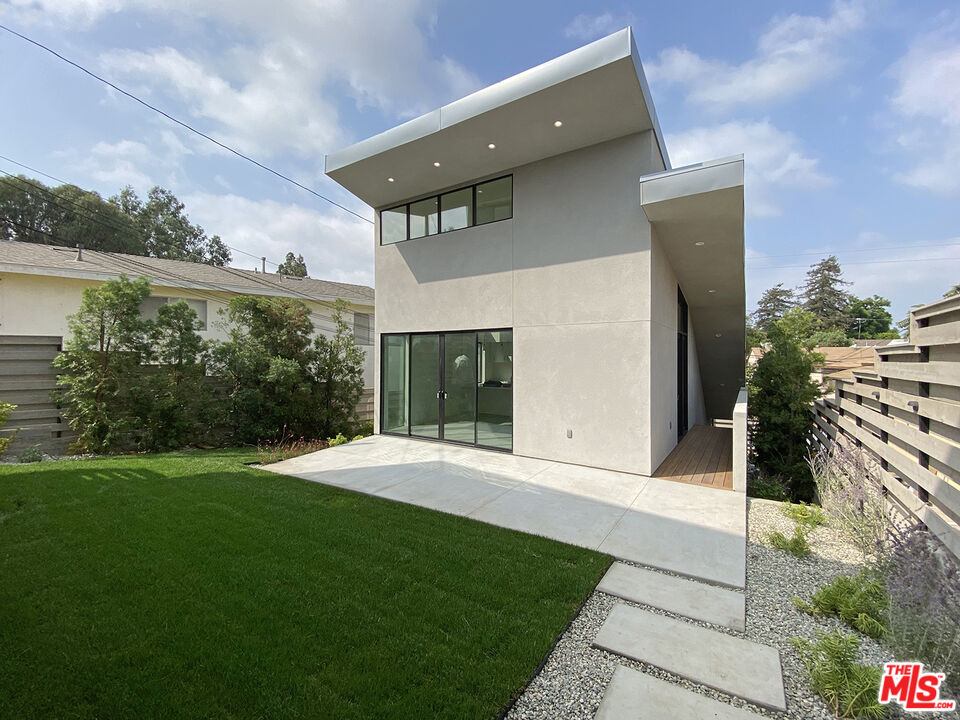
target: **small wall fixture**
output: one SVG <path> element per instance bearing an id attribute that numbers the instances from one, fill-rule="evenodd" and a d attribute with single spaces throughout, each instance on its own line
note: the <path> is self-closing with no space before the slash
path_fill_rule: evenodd
<path id="1" fill-rule="evenodd" d="M 699 247 L 705 245 L 705 242 L 703 241 L 696 241 L 694 244 Z"/>
<path id="2" fill-rule="evenodd" d="M 492 150 L 496 148 L 496 145 L 493 143 L 489 143 L 487 147 L 488 147 L 488 149 Z"/>
<path id="3" fill-rule="evenodd" d="M 440 163 L 435 161 L 434 164 L 433 162 L 434 167 L 440 167 Z"/>
<path id="4" fill-rule="evenodd" d="M 715 337 L 718 338 L 722 337 L 722 333 L 717 333 L 716 332 Z"/>
<path id="5" fill-rule="evenodd" d="M 562 126 L 562 121 L 558 120 L 554 122 L 554 126 L 558 128 Z"/>
<path id="6" fill-rule="evenodd" d="M 394 182 L 394 178 L 393 177 L 389 177 L 388 176 L 387 181 L 392 183 Z"/>
<path id="7" fill-rule="evenodd" d="M 714 289 L 709 289 L 708 292 L 712 294 L 718 292 Z"/>

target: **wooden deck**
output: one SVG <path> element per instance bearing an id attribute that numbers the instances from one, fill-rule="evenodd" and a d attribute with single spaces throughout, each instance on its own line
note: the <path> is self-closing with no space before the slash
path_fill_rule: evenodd
<path id="1" fill-rule="evenodd" d="M 697 425 L 690 429 L 681 441 L 656 470 L 652 477 L 691 484 L 733 490 L 732 463 L 732 432 L 730 428 Z"/>

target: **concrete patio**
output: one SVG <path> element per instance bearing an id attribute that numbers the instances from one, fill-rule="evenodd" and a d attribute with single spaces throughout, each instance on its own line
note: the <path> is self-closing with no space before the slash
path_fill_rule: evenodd
<path id="1" fill-rule="evenodd" d="M 615 557 L 739 589 L 745 586 L 746 503 L 744 494 L 660 479 L 469 448 L 383 435 L 379 435 L 266 466 L 265 470 L 459 515 L 605 552 Z"/>

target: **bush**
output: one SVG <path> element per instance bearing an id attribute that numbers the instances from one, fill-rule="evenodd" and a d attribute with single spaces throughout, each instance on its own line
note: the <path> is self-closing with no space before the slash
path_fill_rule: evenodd
<path id="1" fill-rule="evenodd" d="M 17 458 L 17 462 L 23 464 L 41 462 L 43 458 L 43 454 L 39 446 L 35 446 L 25 450 L 20 453 Z"/>
<path id="2" fill-rule="evenodd" d="M 297 299 L 244 296 L 231 299 L 227 315 L 232 324 L 230 341 L 221 344 L 213 352 L 215 371 L 227 378 L 230 386 L 228 418 L 235 440 L 244 443 L 257 443 L 290 435 L 297 437 L 321 437 L 350 431 L 355 423 L 355 407 L 362 391 L 362 354 L 342 316 L 346 304 L 339 300 L 335 305 L 334 319 L 336 330 L 334 337 L 310 339 L 314 329 L 307 306 Z"/>
<path id="3" fill-rule="evenodd" d="M 884 540 L 888 525 L 888 518 L 885 511 L 881 477 L 876 465 L 864 451 L 835 443 L 829 450 L 822 450 L 810 460 L 810 466 L 822 507 L 834 518 L 841 529 L 866 556 L 878 551 Z"/>
<path id="4" fill-rule="evenodd" d="M 747 486 L 747 496 L 757 498 L 778 501 L 786 501 L 788 498 L 788 493 L 785 485 L 777 478 L 768 476 L 753 465 L 753 469 L 748 473 Z"/>
<path id="5" fill-rule="evenodd" d="M 0 427 L 2 427 L 6 422 L 10 414 L 17 406 L 13 404 L 4 402 L 0 402 Z M 0 437 L 0 455 L 4 454 L 17 433 L 15 431 L 13 435 L 6 437 Z"/>
<path id="6" fill-rule="evenodd" d="M 796 597 L 792 601 L 799 610 L 815 615 L 825 614 L 838 616 L 851 627 L 873 638 L 881 638 L 886 632 L 883 620 L 889 604 L 881 581 L 871 572 L 865 570 L 855 576 L 839 576 L 831 583 L 818 590 L 808 602 Z"/>
<path id="7" fill-rule="evenodd" d="M 892 530 L 880 562 L 889 601 L 885 622 L 888 631 L 884 640 L 897 657 L 922 661 L 929 668 L 945 672 L 952 679 L 960 678 L 960 569 L 955 558 L 925 529 L 918 525 L 907 530 Z"/>
<path id="8" fill-rule="evenodd" d="M 798 638 L 791 640 L 810 676 L 812 687 L 824 700 L 834 714 L 840 718 L 883 718 L 887 709 L 878 703 L 879 687 L 882 672 L 880 668 L 855 664 L 859 643 L 855 635 L 846 635 L 836 632 L 827 634 L 818 633 L 816 642 Z"/>
<path id="9" fill-rule="evenodd" d="M 792 500 L 813 501 L 815 488 L 808 463 L 808 440 L 812 433 L 811 404 L 820 394 L 818 386 L 809 379 L 820 357 L 808 351 L 802 344 L 802 339 L 811 336 L 812 321 L 807 312 L 791 311 L 772 325 L 768 334 L 771 346 L 758 363 L 750 379 L 749 413 L 755 422 L 751 427 L 750 435 L 757 465 L 765 474 L 782 477 L 786 481 Z"/>
<path id="10" fill-rule="evenodd" d="M 350 440 L 342 434 L 338 433 L 335 437 L 328 439 L 328 447 L 335 447 L 350 442 Z"/>
<path id="11" fill-rule="evenodd" d="M 795 528 L 792 536 L 788 538 L 782 533 L 778 531 L 771 532 L 768 536 L 768 542 L 775 548 L 784 550 L 800 558 L 805 557 L 810 554 L 810 548 L 806 536 L 806 531 L 799 524 Z"/>
<path id="12" fill-rule="evenodd" d="M 131 409 L 131 390 L 138 384 L 140 363 L 149 356 L 148 332 L 150 324 L 140 316 L 140 305 L 150 292 L 148 281 L 142 277 L 133 281 L 122 275 L 119 279 L 106 281 L 100 285 L 84 288 L 79 310 L 67 320 L 72 336 L 53 363 L 62 371 L 57 381 L 63 388 L 64 415 L 78 436 L 72 447 L 85 452 L 109 452 L 129 444 L 129 434 L 135 424 Z"/>
<path id="13" fill-rule="evenodd" d="M 359 437 L 365 437 L 373 435 L 373 421 L 365 421 L 355 426 L 354 433 Z"/>
<path id="14" fill-rule="evenodd" d="M 812 504 L 802 503 L 796 504 L 787 502 L 781 508 L 781 512 L 788 517 L 794 520 L 800 525 L 810 530 L 817 528 L 827 519 L 819 506 Z"/>

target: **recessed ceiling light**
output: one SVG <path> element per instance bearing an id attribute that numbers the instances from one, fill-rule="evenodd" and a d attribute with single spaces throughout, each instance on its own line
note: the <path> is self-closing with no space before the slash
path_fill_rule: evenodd
<path id="1" fill-rule="evenodd" d="M 706 242 L 702 241 L 697 241 L 696 243 L 695 241 L 695 246 L 704 246 Z"/>
<path id="2" fill-rule="evenodd" d="M 722 337 L 722 333 L 717 333 L 716 332 L 715 337 L 718 338 Z"/>
<path id="3" fill-rule="evenodd" d="M 562 126 L 562 121 L 558 120 L 554 122 L 554 126 L 558 128 Z"/>
<path id="4" fill-rule="evenodd" d="M 435 161 L 434 164 L 433 162 L 434 167 L 440 167 L 440 163 Z"/>
<path id="5" fill-rule="evenodd" d="M 709 288 L 708 293 L 715 293 L 718 292 L 714 289 L 710 289 Z"/>
<path id="6" fill-rule="evenodd" d="M 488 149 L 492 149 L 491 150 L 496 148 L 496 145 L 492 142 L 487 145 Z"/>
<path id="7" fill-rule="evenodd" d="M 389 182 L 394 182 L 394 178 L 392 177 L 388 177 L 387 180 Z"/>

